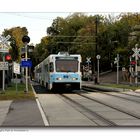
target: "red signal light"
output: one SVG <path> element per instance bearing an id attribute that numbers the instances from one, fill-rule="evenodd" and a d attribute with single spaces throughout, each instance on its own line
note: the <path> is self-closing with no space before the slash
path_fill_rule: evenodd
<path id="1" fill-rule="evenodd" d="M 11 60 L 11 55 L 6 55 L 5 58 L 7 61 Z"/>
<path id="2" fill-rule="evenodd" d="M 136 61 L 131 61 L 130 64 L 132 65 L 136 65 Z"/>

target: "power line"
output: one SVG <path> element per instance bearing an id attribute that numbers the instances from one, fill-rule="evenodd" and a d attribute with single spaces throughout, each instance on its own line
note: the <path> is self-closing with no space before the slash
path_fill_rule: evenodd
<path id="1" fill-rule="evenodd" d="M 91 43 L 79 42 L 63 42 L 61 41 L 56 43 L 60 44 L 58 43 L 67 44 L 97 44 L 95 43 Z"/>
<path id="2" fill-rule="evenodd" d="M 42 17 L 35 15 L 36 16 L 26 15 L 27 14 L 41 14 L 39 13 L 11 13 L 7 12 L 9 13 L 3 13 L 5 14 L 15 16 L 27 18 L 32 19 L 45 20 L 53 20 L 59 16 L 53 17 Z M 42 14 L 43 14 L 43 13 L 42 12 Z"/>
<path id="3" fill-rule="evenodd" d="M 88 38 L 92 37 L 96 37 L 94 36 L 63 36 L 59 35 L 61 36 L 49 36 L 52 37 L 56 37 L 57 38 L 62 37 L 66 38 L 67 37 L 77 37 L 75 38 L 79 37 L 83 38 L 90 37 Z"/>

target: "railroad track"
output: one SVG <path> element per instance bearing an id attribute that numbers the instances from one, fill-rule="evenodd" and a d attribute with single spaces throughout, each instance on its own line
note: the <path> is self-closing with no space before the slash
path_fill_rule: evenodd
<path id="1" fill-rule="evenodd" d="M 138 120 L 136 121 L 140 122 L 140 117 L 139 113 L 133 112 L 132 110 L 126 109 L 120 106 L 101 100 L 96 98 L 96 96 L 91 96 L 91 93 L 88 93 L 82 90 L 80 91 L 79 91 L 68 93 L 48 93 L 55 95 L 59 97 L 65 102 L 70 105 L 76 110 L 86 117 L 88 119 L 98 126 L 110 126 L 110 127 L 114 126 L 118 126 L 122 125 L 121 123 L 116 121 L 113 119 L 111 118 L 113 117 L 109 115 L 111 114 L 104 114 L 104 111 L 110 113 L 115 113 L 121 115 L 119 116 L 123 121 L 123 119 L 125 120 L 125 117 L 127 117 L 131 119 L 128 121 L 134 120 Z M 101 106 L 100 108 L 96 108 L 97 105 Z M 39 89 L 38 91 L 41 89 L 39 88 L 41 87 L 36 87 L 36 89 Z M 121 98 L 116 95 L 115 96 L 113 95 L 114 97 Z M 107 94 L 102 92 L 98 94 Z M 44 96 L 47 96 L 48 92 L 44 94 L 47 94 Z M 118 119 L 117 116 L 115 118 L 116 120 Z M 106 110 L 102 110 L 102 108 L 104 109 Z M 93 91 L 98 91 L 96 90 L 95 90 Z M 108 96 L 113 96 L 111 95 L 110 95 Z M 114 114 L 112 115 L 116 116 Z M 123 99 L 122 97 L 121 99 Z M 127 120 L 126 118 L 126 122 Z M 91 89 L 90 90 L 91 92 Z M 119 94 L 120 96 L 120 93 Z M 131 98 L 131 95 L 130 96 Z"/>
<path id="2" fill-rule="evenodd" d="M 78 102 L 70 97 L 68 97 L 68 94 L 64 95 L 64 94 L 61 95 L 60 93 L 59 96 L 63 97 L 65 102 L 67 99 L 70 103 L 71 102 L 73 107 L 77 108 L 77 105 L 80 109 L 81 107 L 84 111 L 82 112 L 88 112 L 88 114 L 93 115 L 95 117 L 96 115 L 96 118 L 101 120 L 102 122 L 108 126 L 117 126 L 119 125 L 109 119 L 105 117 L 104 116 L 99 114 L 95 111 L 92 110 L 88 108 L 82 104 Z M 88 97 L 88 95 L 78 94 L 76 95 L 83 97 L 85 97 L 83 98 L 90 100 L 88 101 L 93 101 L 94 103 L 98 103 L 104 106 L 104 107 L 108 107 L 115 110 L 116 111 L 120 113 L 128 115 L 134 119 L 140 119 L 140 115 L 137 114 L 132 112 L 125 109 L 125 110 L 119 107 L 120 106 L 116 106 L 109 104 L 108 104 L 102 101 Z M 87 113 L 86 113 L 84 114 L 88 117 Z M 94 119 L 90 118 L 90 119 L 95 121 Z M 101 125 L 97 123 L 99 127 Z"/>
<path id="3" fill-rule="evenodd" d="M 125 109 L 125 110 L 119 107 L 120 106 L 116 106 L 109 104 L 108 104 L 102 101 L 95 99 L 92 97 L 93 98 L 86 96 L 88 95 L 85 95 L 81 94 L 83 95 L 79 94 L 78 95 L 88 99 L 95 102 L 102 104 L 109 107 L 118 111 L 129 115 L 137 119 L 140 119 L 140 115 L 139 115 L 135 113 L 133 113 Z"/>
<path id="4" fill-rule="evenodd" d="M 95 123 L 99 126 L 103 126 L 101 125 L 110 126 L 117 126 L 117 124 L 104 117 L 96 112 L 90 109 L 78 102 L 72 99 L 66 95 L 62 94 L 59 94 L 60 99 L 61 98 L 66 102 L 70 104 L 75 108 L 79 108 L 77 109 L 80 110 L 82 109 L 82 111 L 79 111 L 89 119 Z M 97 119 L 98 121 L 98 118 L 101 122 L 99 123 L 95 120 Z M 91 117 L 92 116 L 94 117 Z M 101 124 L 102 122 L 102 125 Z"/>
<path id="5" fill-rule="evenodd" d="M 125 100 L 134 102 L 140 104 L 140 96 L 136 95 L 129 94 L 125 93 L 119 93 L 121 92 L 114 93 L 101 91 L 99 92 L 98 93 L 98 94 L 102 94 L 110 96 L 119 98 Z M 95 92 L 100 90 L 98 90 L 92 89 L 91 87 L 87 88 L 89 87 L 83 87 L 83 90 L 88 91 Z"/>

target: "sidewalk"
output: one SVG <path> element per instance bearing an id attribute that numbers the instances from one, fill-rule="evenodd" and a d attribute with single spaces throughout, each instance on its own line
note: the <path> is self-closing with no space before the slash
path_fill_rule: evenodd
<path id="1" fill-rule="evenodd" d="M 9 110 L 10 106 L 12 102 L 12 100 L 8 100 L 10 101 L 0 101 L 0 127 L 2 125 L 6 117 Z"/>
<path id="2" fill-rule="evenodd" d="M 5 100 L 0 101 L 0 127 L 24 127 L 41 127 L 45 126 L 40 112 L 39 108 L 37 104 L 36 99 L 20 99 L 18 100 Z"/>
<path id="3" fill-rule="evenodd" d="M 18 127 L 16 126 L 24 127 L 22 126 L 27 127 L 39 127 L 44 126 L 44 124 L 39 110 L 37 104 L 35 100 L 27 99 L 29 100 L 25 99 L 24 100 L 20 100 L 12 101 L 11 104 L 7 103 L 7 107 L 8 105 L 10 106 L 6 108 L 9 108 L 9 111 L 7 112 L 5 112 L 5 118 L 2 124 L 0 125 L 3 126 Z M 4 102 L 6 103 L 5 100 Z"/>

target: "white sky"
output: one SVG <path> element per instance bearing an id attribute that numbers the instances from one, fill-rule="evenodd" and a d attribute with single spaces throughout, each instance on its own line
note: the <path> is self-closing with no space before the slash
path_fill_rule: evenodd
<path id="1" fill-rule="evenodd" d="M 9 29 L 16 26 L 25 27 L 27 28 L 29 33 L 29 37 L 31 38 L 31 42 L 29 43 L 33 43 L 35 44 L 40 42 L 41 38 L 47 35 L 46 32 L 47 27 L 51 26 L 51 25 L 53 21 L 57 16 L 66 17 L 70 14 L 74 12 L 80 12 L 99 13 L 97 12 L 104 13 L 108 13 L 115 12 L 113 13 L 126 12 L 139 12 L 139 2 L 140 4 L 139 0 L 87 0 L 37 0 L 26 0 L 22 1 L 16 0 L 5 0 L 0 3 L 1 4 L 0 13 L 0 35 L 4 30 L 5 29 Z"/>
<path id="2" fill-rule="evenodd" d="M 47 27 L 51 26 L 53 19 L 54 19 L 58 16 L 65 17 L 69 15 L 69 13 L 55 13 L 43 12 L 43 13 L 38 12 L 22 13 L 10 12 L 2 13 L 1 11 L 0 16 L 0 32 L 1 34 L 4 30 L 5 29 L 10 29 L 10 28 L 19 26 L 22 27 L 26 27 L 28 30 L 29 34 L 28 34 L 31 40 L 30 43 L 31 43 L 35 44 L 40 42 L 41 38 L 47 35 L 46 32 Z"/>

